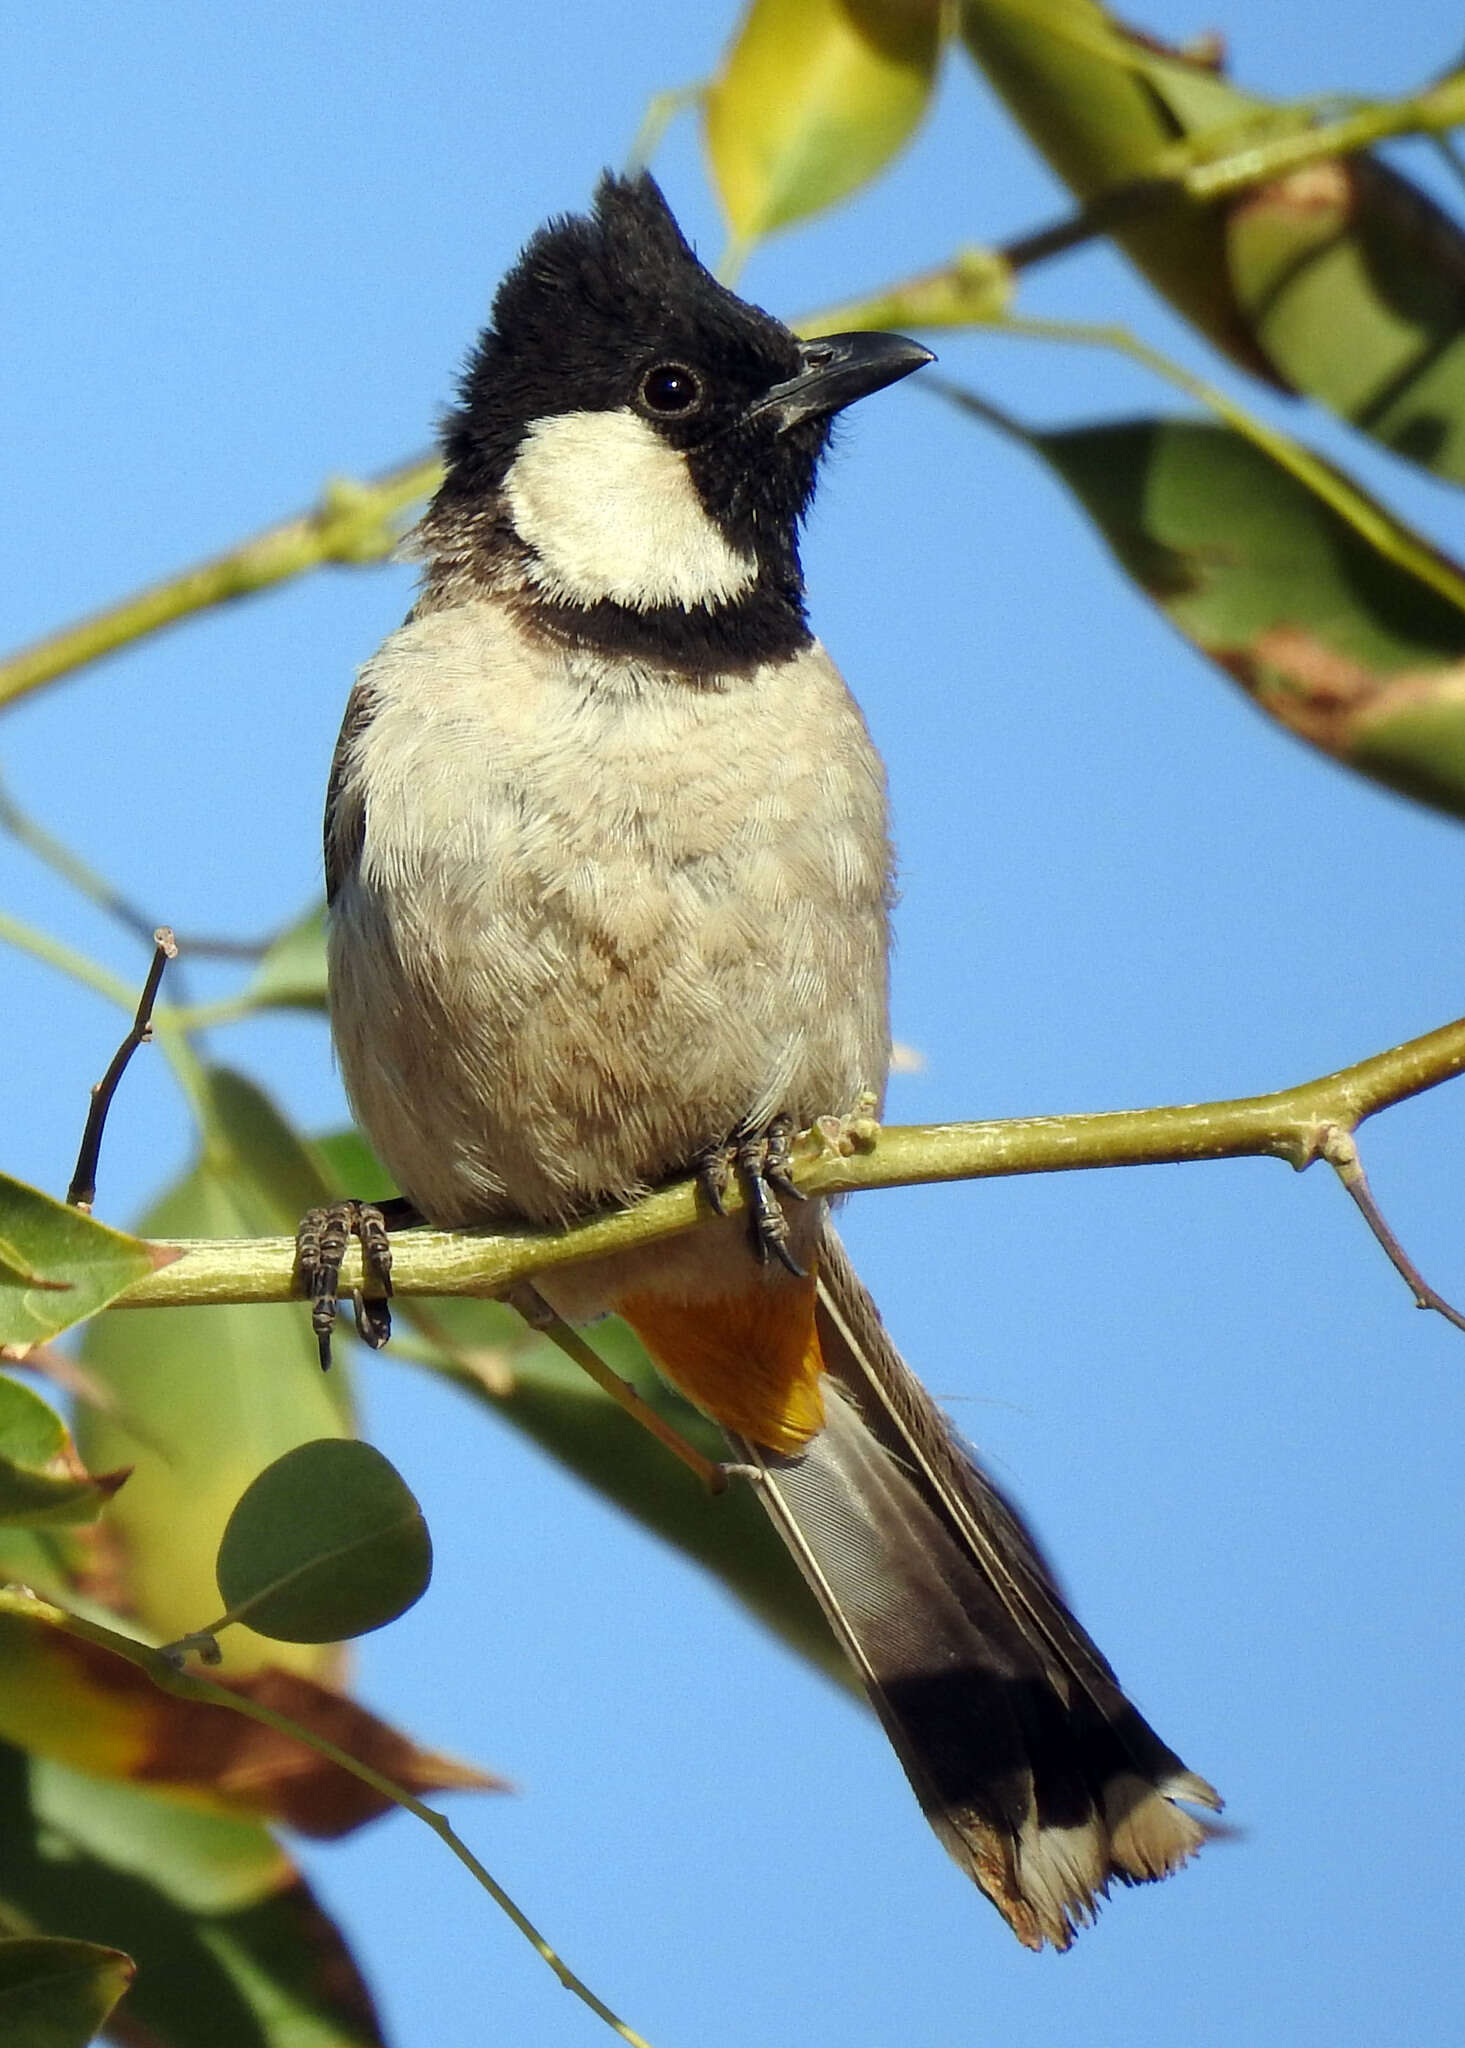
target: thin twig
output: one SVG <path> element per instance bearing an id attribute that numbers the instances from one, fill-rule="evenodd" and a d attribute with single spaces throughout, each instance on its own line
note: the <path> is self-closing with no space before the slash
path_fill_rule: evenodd
<path id="1" fill-rule="evenodd" d="M 154 932 L 154 954 L 135 1013 L 133 1026 L 119 1047 L 100 1082 L 91 1090 L 91 1101 L 76 1164 L 66 1198 L 68 1204 L 90 1213 L 96 1192 L 96 1178 L 106 1119 L 121 1079 L 136 1049 L 151 1038 L 153 1009 L 167 963 L 177 957 L 178 948 L 172 931 L 162 926 Z"/>
<path id="2" fill-rule="evenodd" d="M 1146 176 L 1109 188 L 1073 212 L 1044 227 L 1013 238 L 997 246 L 995 253 L 1013 271 L 1026 269 L 1122 229 L 1154 213 L 1161 203 L 1176 200 L 1178 185 L 1177 179 Z"/>
<path id="3" fill-rule="evenodd" d="M 534 1330 L 549 1339 L 633 1418 L 698 1477 L 710 1493 L 719 1494 L 727 1488 L 727 1468 L 706 1457 L 642 1398 L 636 1388 L 608 1365 L 581 1334 L 552 1308 L 540 1291 L 528 1280 L 517 1283 L 504 1297 Z"/>
<path id="4" fill-rule="evenodd" d="M 1382 1214 L 1370 1187 L 1352 1131 L 1339 1127 L 1327 1133 L 1320 1154 L 1336 1171 L 1340 1181 L 1363 1215 L 1368 1227 L 1410 1290 L 1418 1307 L 1438 1312 L 1455 1327 L 1465 1332 L 1465 1316 L 1425 1281 Z"/>
<path id="5" fill-rule="evenodd" d="M 0 909 L 0 943 L 10 945 L 90 989 L 126 1013 L 133 1011 L 135 1000 L 132 984 L 76 949 Z M 186 1035 L 191 1013 L 163 1004 L 154 1009 L 153 1022 L 156 1040 L 201 1125 L 206 1125 L 204 1070 Z"/>

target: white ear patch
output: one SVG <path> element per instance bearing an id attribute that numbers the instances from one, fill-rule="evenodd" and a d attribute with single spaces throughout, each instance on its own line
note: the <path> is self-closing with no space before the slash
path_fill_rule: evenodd
<path id="1" fill-rule="evenodd" d="M 533 422 L 505 479 L 504 492 L 516 530 L 537 558 L 529 571 L 537 585 L 557 601 L 586 605 L 607 599 L 633 608 L 725 602 L 750 588 L 758 575 L 755 556 L 732 548 L 702 506 L 682 456 L 631 410 L 552 415 Z"/>

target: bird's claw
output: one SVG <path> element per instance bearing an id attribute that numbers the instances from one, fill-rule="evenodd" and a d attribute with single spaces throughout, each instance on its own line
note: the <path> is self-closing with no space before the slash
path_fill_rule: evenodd
<path id="1" fill-rule="evenodd" d="M 725 1197 L 729 1183 L 729 1146 L 718 1144 L 708 1148 L 697 1161 L 695 1171 L 696 1183 L 709 1208 L 718 1216 L 725 1216 L 727 1212 Z"/>
<path id="2" fill-rule="evenodd" d="M 731 1173 L 735 1172 L 747 1200 L 753 1251 L 761 1264 L 775 1257 L 794 1277 L 807 1278 L 806 1271 L 792 1253 L 788 1222 L 777 1196 L 801 1203 L 806 1199 L 792 1178 L 790 1143 L 795 1127 L 792 1118 L 780 1115 L 760 1130 L 742 1132 L 729 1144 L 708 1148 L 696 1165 L 696 1180 L 709 1207 L 718 1215 L 727 1214 L 725 1197 Z"/>
<path id="3" fill-rule="evenodd" d="M 361 1243 L 364 1284 L 350 1294 L 358 1336 L 370 1348 L 381 1349 L 391 1334 L 392 1250 L 382 1205 L 347 1198 L 306 1212 L 298 1228 L 296 1268 L 300 1289 L 312 1303 L 311 1321 L 323 1371 L 331 1365 L 331 1339 L 337 1316 L 341 1266 L 352 1236 Z"/>

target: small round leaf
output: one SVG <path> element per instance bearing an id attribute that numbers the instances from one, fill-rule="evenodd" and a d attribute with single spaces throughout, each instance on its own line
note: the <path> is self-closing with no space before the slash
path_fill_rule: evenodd
<path id="1" fill-rule="evenodd" d="M 262 1471 L 238 1501 L 225 1530 L 217 1559 L 217 1583 L 231 1621 L 242 1621 L 261 1634 L 286 1642 L 317 1643 L 354 1637 L 384 1626 L 414 1604 L 430 1582 L 432 1559 L 430 1537 L 416 1500 L 390 1462 L 370 1445 L 351 1439 L 324 1438 L 297 1446 Z"/>

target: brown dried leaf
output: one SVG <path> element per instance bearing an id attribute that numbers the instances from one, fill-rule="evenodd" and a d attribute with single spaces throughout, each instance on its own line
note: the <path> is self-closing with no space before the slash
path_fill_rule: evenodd
<path id="1" fill-rule="evenodd" d="M 298 1740 L 221 1706 L 179 1699 L 154 1687 L 145 1671 L 125 1658 L 32 1616 L 0 1613 L 0 1735 L 17 1746 L 93 1774 L 186 1795 L 191 1804 L 281 1822 L 315 1836 L 334 1839 L 382 1813 L 390 1801 Z M 504 1781 L 453 1758 L 425 1750 L 351 1699 L 314 1680 L 277 1667 L 216 1681 L 291 1718 L 414 1793 L 442 1789 L 504 1790 Z"/>
<path id="2" fill-rule="evenodd" d="M 233 1802 L 315 1837 L 336 1839 L 389 1809 L 391 1802 L 359 1779 L 298 1742 L 253 1721 L 215 1709 L 199 1707 L 191 1724 L 167 1729 L 169 1748 L 158 1748 L 137 1772 L 140 1781 L 168 1781 L 178 1767 L 209 1782 Z M 425 1749 L 348 1697 L 299 1674 L 275 1667 L 219 1681 L 228 1688 L 291 1718 L 415 1794 L 444 1790 L 508 1791 L 506 1780 L 451 1757 Z"/>

